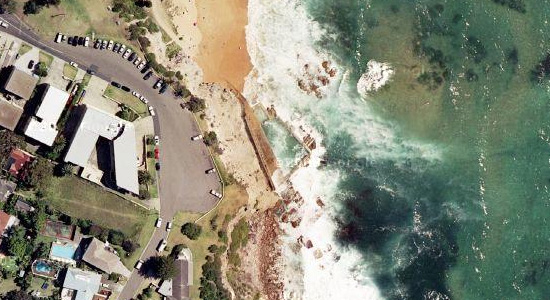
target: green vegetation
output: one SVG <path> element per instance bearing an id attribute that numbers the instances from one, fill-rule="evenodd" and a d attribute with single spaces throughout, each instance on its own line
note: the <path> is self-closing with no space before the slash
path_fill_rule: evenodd
<path id="1" fill-rule="evenodd" d="M 231 234 L 231 244 L 230 244 L 228 257 L 229 263 L 235 266 L 240 266 L 240 258 L 237 252 L 238 249 L 246 245 L 248 241 L 249 228 L 247 223 L 245 219 L 241 219 L 235 226 Z"/>
<path id="2" fill-rule="evenodd" d="M 28 15 L 29 14 L 35 14 L 39 13 L 41 9 L 45 6 L 55 5 L 59 5 L 61 1 L 62 0 L 27 0 L 27 1 L 24 5 L 24 13 Z"/>
<path id="3" fill-rule="evenodd" d="M 0 14 L 7 13 L 14 13 L 16 9 L 16 2 L 13 0 L 0 0 Z"/>
<path id="4" fill-rule="evenodd" d="M 194 96 L 191 96 L 191 98 L 187 104 L 188 107 L 191 112 L 196 113 L 203 111 L 206 107 L 206 105 L 205 100 Z"/>
<path id="5" fill-rule="evenodd" d="M 151 274 L 154 278 L 158 278 L 164 280 L 172 279 L 175 275 L 176 271 L 174 258 L 171 256 L 153 256 L 148 259 L 145 263 L 145 268 L 143 269 L 151 270 L 153 274 Z"/>
<path id="6" fill-rule="evenodd" d="M 177 43 L 173 41 L 167 45 L 166 52 L 166 56 L 170 59 L 174 58 L 174 57 L 180 53 L 182 49 L 181 48 Z"/>
<path id="7" fill-rule="evenodd" d="M 147 169 L 150 174 L 151 172 L 151 177 L 155 180 L 151 183 L 147 185 L 147 189 L 149 192 L 149 196 L 152 198 L 157 198 L 158 196 L 158 188 L 156 180 L 157 177 L 156 173 L 155 164 L 154 152 L 153 152 L 155 147 L 154 144 L 149 144 L 149 142 L 153 142 L 153 141 L 152 137 L 147 137 L 148 144 L 147 145 L 147 153 L 151 153 L 151 155 L 147 154 Z"/>
<path id="8" fill-rule="evenodd" d="M 105 90 L 104 95 L 112 99 L 121 104 L 123 104 L 130 108 L 134 111 L 141 116 L 145 116 L 148 115 L 148 111 L 147 106 L 136 97 L 131 94 L 113 86 L 109 85 Z"/>
<path id="9" fill-rule="evenodd" d="M 92 75 L 91 75 L 87 73 L 86 73 L 83 78 L 81 82 L 81 86 L 86 86 L 88 85 L 90 80 L 91 80 Z"/>
<path id="10" fill-rule="evenodd" d="M 13 148 L 19 148 L 25 150 L 26 144 L 22 137 L 15 134 L 11 131 L 7 130 L 0 130 L 0 166 L 4 166 L 5 163 L 11 152 Z"/>
<path id="11" fill-rule="evenodd" d="M 215 146 L 218 142 L 217 135 L 214 131 L 210 131 L 206 133 L 204 137 L 204 143 L 208 146 Z"/>
<path id="12" fill-rule="evenodd" d="M 19 55 L 21 56 L 25 54 L 31 50 L 32 48 L 33 47 L 25 43 L 22 43 L 20 48 L 18 52 Z"/>
<path id="13" fill-rule="evenodd" d="M 192 240 L 197 240 L 201 234 L 202 228 L 200 225 L 194 223 L 188 222 L 182 226 L 181 231 L 185 236 Z"/>
<path id="14" fill-rule="evenodd" d="M 53 175 L 53 166 L 47 159 L 40 157 L 36 157 L 31 163 L 26 165 L 24 171 L 26 174 L 23 180 L 27 186 L 35 189 L 41 193 L 45 191 L 48 187 L 52 179 Z"/>
<path id="15" fill-rule="evenodd" d="M 139 118 L 139 115 L 133 111 L 130 107 L 124 104 L 120 104 L 119 107 L 120 107 L 120 111 L 116 113 L 116 117 L 117 116 L 122 119 L 127 121 L 132 122 Z"/>
<path id="16" fill-rule="evenodd" d="M 78 69 L 72 66 L 68 63 L 65 63 L 63 70 L 63 76 L 71 80 L 74 80 L 77 74 L 78 70 Z"/>
<path id="17" fill-rule="evenodd" d="M 221 300 L 230 299 L 229 293 L 224 287 L 222 282 L 221 265 L 221 261 L 218 253 L 213 256 L 207 256 L 206 263 L 202 267 L 202 276 L 200 279 L 200 298 L 204 300 Z"/>
<path id="18" fill-rule="evenodd" d="M 51 160 L 56 160 L 60 157 L 64 150 L 67 144 L 66 141 L 65 137 L 62 135 L 58 135 L 55 140 L 54 143 L 51 148 L 45 155 L 45 157 Z"/>
<path id="19" fill-rule="evenodd" d="M 524 4 L 523 0 L 492 0 L 496 3 L 506 6 L 510 7 L 509 8 L 521 13 L 526 13 L 525 2 Z"/>
<path id="20" fill-rule="evenodd" d="M 40 77 L 44 77 L 48 76 L 48 67 L 44 64 L 40 63 L 42 64 L 38 64 L 38 68 L 35 70 L 34 71 L 35 74 Z"/>
<path id="21" fill-rule="evenodd" d="M 129 21 L 144 19 L 148 16 L 144 8 L 135 4 L 138 2 L 131 0 L 113 0 L 112 3 L 112 11 L 118 13 L 120 17 L 124 19 L 127 22 L 131 22 Z"/>
<path id="22" fill-rule="evenodd" d="M 51 65 L 53 61 L 53 56 L 49 54 L 42 51 L 39 51 L 39 59 L 40 65 L 45 65 L 46 68 L 49 68 Z"/>

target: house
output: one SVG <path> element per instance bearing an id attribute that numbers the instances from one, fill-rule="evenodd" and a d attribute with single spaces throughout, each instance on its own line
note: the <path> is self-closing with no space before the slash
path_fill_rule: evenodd
<path id="1" fill-rule="evenodd" d="M 65 158 L 65 162 L 70 162 L 84 168 L 81 175 L 99 173 L 89 171 L 89 169 L 98 169 L 88 162 L 92 153 L 95 148 L 98 139 L 103 138 L 110 142 L 111 150 L 111 160 L 113 161 L 116 186 L 121 189 L 135 194 L 139 194 L 139 189 L 137 165 L 136 135 L 134 125 L 113 115 L 88 105 L 82 105 L 83 115 Z M 89 177 L 87 176 L 83 178 L 90 179 L 95 176 Z"/>
<path id="2" fill-rule="evenodd" d="M 9 196 L 13 194 L 16 188 L 16 183 L 7 180 L 1 179 L 0 180 L 0 202 L 5 202 L 9 197 Z"/>
<path id="3" fill-rule="evenodd" d="M 95 238 L 90 238 L 88 242 L 88 245 L 82 259 L 84 261 L 93 267 L 98 269 L 108 274 L 117 273 L 129 279 L 131 272 L 123 265 L 118 256 L 111 247 L 103 242 Z M 86 241 L 82 241 L 83 244 Z"/>
<path id="4" fill-rule="evenodd" d="M 86 271 L 74 268 L 68 268 L 64 279 L 63 286 L 61 293 L 61 300 L 92 300 L 100 290 L 101 280 L 101 275 L 94 272 Z"/>
<path id="5" fill-rule="evenodd" d="M 19 224 L 19 219 L 16 217 L 8 214 L 3 211 L 0 210 L 0 236 L 4 236 L 4 235 L 8 229 Z"/>
<path id="6" fill-rule="evenodd" d="M 0 99 L 0 126 L 12 131 L 14 130 L 18 123 L 23 113 L 23 108 L 20 107 L 6 100 Z"/>
<path id="7" fill-rule="evenodd" d="M 28 203 L 22 200 L 18 199 L 17 200 L 14 206 L 15 210 L 26 213 L 32 212 L 36 209 L 33 207 Z"/>
<path id="8" fill-rule="evenodd" d="M 5 169 L 14 177 L 19 178 L 21 174 L 22 169 L 29 163 L 33 160 L 34 156 L 18 148 L 14 148 L 11 152 L 9 157 L 6 163 Z"/>
<path id="9" fill-rule="evenodd" d="M 164 280 L 158 289 L 157 292 L 165 297 L 170 300 L 189 300 L 189 288 L 193 283 L 193 274 L 192 255 L 190 249 L 183 249 L 175 261 L 176 273 L 172 280 Z"/>
<path id="10" fill-rule="evenodd" d="M 39 142 L 48 146 L 52 146 L 58 133 L 58 130 L 56 125 L 66 105 L 70 95 L 64 91 L 47 84 L 45 92 L 42 95 L 40 102 L 41 103 L 34 116 L 29 119 L 25 129 L 25 135 Z"/>
<path id="11" fill-rule="evenodd" d="M 23 99 L 28 100 L 31 96 L 33 92 L 38 81 L 38 78 L 32 76 L 20 70 L 15 67 L 13 67 L 4 86 L 4 90 L 11 94 Z"/>

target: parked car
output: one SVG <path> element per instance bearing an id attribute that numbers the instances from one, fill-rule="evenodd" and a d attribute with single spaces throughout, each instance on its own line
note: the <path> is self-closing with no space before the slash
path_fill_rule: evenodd
<path id="1" fill-rule="evenodd" d="M 4 28 L 8 28 L 9 24 L 8 26 L 8 23 L 1 21 L 0 22 L 0 26 Z"/>
<path id="2" fill-rule="evenodd" d="M 78 36 L 73 36 L 72 45 L 73 46 L 77 46 L 79 41 Z"/>
<path id="3" fill-rule="evenodd" d="M 70 62 L 70 65 L 76 68 L 78 68 L 78 64 L 74 62 Z"/>
<path id="4" fill-rule="evenodd" d="M 169 232 L 170 232 L 170 231 L 172 227 L 172 223 L 170 220 L 168 223 L 167 221 L 166 231 Z"/>
<path id="5" fill-rule="evenodd" d="M 94 44 L 94 48 L 97 49 L 98 49 L 101 43 L 101 41 L 100 40 L 96 40 Z"/>
<path id="6" fill-rule="evenodd" d="M 112 81 L 111 84 L 112 85 L 118 88 L 121 88 L 121 84 L 118 83 L 114 81 Z"/>
<path id="7" fill-rule="evenodd" d="M 68 37 L 68 44 L 72 44 L 73 38 L 74 37 Z"/>
<path id="8" fill-rule="evenodd" d="M 124 53 L 124 52 L 126 48 L 127 47 L 123 44 L 122 44 L 119 49 L 118 52 L 119 54 Z"/>
<path id="9" fill-rule="evenodd" d="M 132 63 L 137 66 L 142 60 L 141 58 L 137 57 L 135 61 Z"/>
<path id="10" fill-rule="evenodd" d="M 123 85 L 123 86 L 120 87 L 121 89 L 127 92 L 130 92 L 132 90 L 128 87 Z"/>
<path id="11" fill-rule="evenodd" d="M 133 62 L 137 55 L 135 52 L 133 53 L 131 53 L 131 54 L 128 58 L 129 61 L 132 62 Z"/>
<path id="12" fill-rule="evenodd" d="M 168 88 L 168 84 L 164 83 L 160 89 L 159 92 L 159 94 L 163 94 L 167 89 Z"/>
<path id="13" fill-rule="evenodd" d="M 218 192 L 214 190 L 210 190 L 210 194 L 211 194 L 213 195 L 219 199 L 223 198 L 222 197 L 222 195 Z"/>
<path id="14" fill-rule="evenodd" d="M 132 91 L 132 95 L 138 98 L 140 97 L 140 94 L 138 92 L 134 91 Z"/>
<path id="15" fill-rule="evenodd" d="M 155 167 L 155 168 L 158 172 L 160 169 L 160 162 L 156 162 Z"/>
<path id="16" fill-rule="evenodd" d="M 145 61 L 141 61 L 137 66 L 137 69 L 141 69 L 145 66 L 146 62 Z"/>
<path id="17" fill-rule="evenodd" d="M 150 106 L 148 107 L 150 115 L 154 117 L 155 116 L 155 112 L 152 106 Z"/>
<path id="18" fill-rule="evenodd" d="M 154 151 L 154 155 L 155 159 L 159 159 L 160 155 L 160 152 L 158 148 L 155 148 Z"/>
<path id="19" fill-rule="evenodd" d="M 156 221 L 155 226 L 155 227 L 160 228 L 160 227 L 162 223 L 162 218 L 159 217 Z"/>
<path id="20" fill-rule="evenodd" d="M 155 145 L 159 145 L 160 144 L 160 140 L 158 135 L 155 135 L 154 137 L 154 141 Z M 151 109 L 152 109 L 151 105 L 150 108 Z"/>
<path id="21" fill-rule="evenodd" d="M 107 44 L 108 44 L 106 40 L 102 40 L 101 49 L 103 50 L 107 48 Z"/>
<path id="22" fill-rule="evenodd" d="M 132 51 L 131 49 L 128 49 L 124 52 L 123 57 L 125 59 L 126 59 L 131 55 Z"/>
<path id="23" fill-rule="evenodd" d="M 140 96 L 139 98 L 143 103 L 148 104 L 149 101 L 144 96 Z"/>
<path id="24" fill-rule="evenodd" d="M 108 43 L 107 49 L 110 50 L 114 49 L 113 48 L 114 43 L 113 40 L 110 40 Z"/>
<path id="25" fill-rule="evenodd" d="M 161 240 L 157 248 L 157 252 L 161 253 L 162 252 L 163 252 L 167 245 L 167 243 L 166 239 L 162 239 L 164 240 Z"/>
<path id="26" fill-rule="evenodd" d="M 211 168 L 205 171 L 206 174 L 211 174 L 216 172 L 216 169 L 215 168 Z"/>
<path id="27" fill-rule="evenodd" d="M 162 79 L 158 79 L 153 88 L 156 89 L 160 87 L 163 83 L 163 80 Z"/>
<path id="28" fill-rule="evenodd" d="M 192 142 L 193 141 L 201 140 L 203 137 L 203 135 L 202 134 L 197 134 L 199 135 L 196 135 L 192 137 L 191 138 Z"/>
<path id="29" fill-rule="evenodd" d="M 89 43 L 90 39 L 88 36 L 86 36 L 84 41 L 84 45 L 85 47 L 89 47 Z"/>
<path id="30" fill-rule="evenodd" d="M 87 73 L 91 75 L 95 75 L 95 71 L 91 69 L 89 69 L 88 68 Z"/>
<path id="31" fill-rule="evenodd" d="M 64 36 L 60 33 L 57 33 L 55 40 L 56 43 L 60 43 L 62 40 L 62 36 Z M 2 23 L 0 20 L 0 24 Z"/>
<path id="32" fill-rule="evenodd" d="M 34 60 L 30 60 L 28 64 L 28 68 L 31 69 L 33 68 L 35 63 Z"/>
<path id="33" fill-rule="evenodd" d="M 79 45 L 83 46 L 85 41 L 84 37 L 79 37 L 78 40 L 78 45 Z"/>
<path id="34" fill-rule="evenodd" d="M 150 66 L 149 65 L 145 65 L 145 66 L 142 70 L 141 68 L 141 73 L 143 74 L 147 73 L 150 69 Z M 144 62 L 145 64 L 145 61 Z"/>
<path id="35" fill-rule="evenodd" d="M 119 43 L 115 43 L 115 44 L 113 48 L 113 52 L 118 52 L 119 48 L 120 48 L 120 44 Z"/>
<path id="36" fill-rule="evenodd" d="M 67 37 L 66 35 L 62 34 L 62 42 L 66 41 Z"/>
<path id="37" fill-rule="evenodd" d="M 148 80 L 153 74 L 152 70 L 151 72 L 150 70 L 143 78 L 144 80 Z"/>
<path id="38" fill-rule="evenodd" d="M 135 265 L 135 269 L 140 270 L 144 262 L 143 260 L 138 260 Z"/>

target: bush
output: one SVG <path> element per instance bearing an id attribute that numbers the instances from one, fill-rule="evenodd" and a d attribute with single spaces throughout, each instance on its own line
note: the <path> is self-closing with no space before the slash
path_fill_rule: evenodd
<path id="1" fill-rule="evenodd" d="M 117 230 L 111 230 L 113 229 L 109 230 L 108 238 L 109 242 L 115 245 L 122 245 L 125 239 L 125 235 L 121 232 Z"/>
<path id="2" fill-rule="evenodd" d="M 38 66 L 38 67 L 34 72 L 37 76 L 41 77 L 45 77 L 48 76 L 48 70 L 47 66 L 43 63 L 39 63 Z"/>
<path id="3" fill-rule="evenodd" d="M 149 184 L 153 182 L 153 178 L 151 174 L 148 171 L 144 170 L 139 170 L 138 173 L 138 182 L 141 184 Z"/>
<path id="4" fill-rule="evenodd" d="M 143 36 L 139 36 L 138 39 L 138 41 L 141 46 L 145 51 L 151 44 L 150 40 L 147 37 Z"/>
<path id="5" fill-rule="evenodd" d="M 54 171 L 56 176 L 63 177 L 72 174 L 73 169 L 73 165 L 69 163 L 63 162 L 65 163 L 60 163 L 56 166 Z"/>
<path id="6" fill-rule="evenodd" d="M 204 138 L 204 143 L 208 146 L 213 146 L 217 144 L 218 142 L 217 136 L 215 132 L 211 131 L 207 133 Z"/>
<path id="7" fill-rule="evenodd" d="M 155 278 L 166 280 L 172 279 L 175 275 L 176 270 L 174 260 L 172 257 L 162 256 L 153 256 L 147 260 L 142 268 L 143 272 L 146 270 L 151 272 L 143 275 L 151 275 Z"/>
<path id="8" fill-rule="evenodd" d="M 154 158 L 154 152 L 152 151 L 147 151 L 147 158 Z"/>
<path id="9" fill-rule="evenodd" d="M 188 107 L 191 112 L 196 113 L 202 111 L 206 108 L 206 105 L 205 100 L 194 96 L 192 96 L 188 103 Z"/>
<path id="10" fill-rule="evenodd" d="M 146 200 L 150 199 L 151 196 L 149 191 L 146 189 L 140 189 L 139 194 L 139 198 L 142 200 Z"/>
<path id="11" fill-rule="evenodd" d="M 127 239 L 123 241 L 122 246 L 123 250 L 130 254 L 132 253 L 139 248 L 140 245 L 137 243 L 132 241 L 132 240 Z"/>
<path id="12" fill-rule="evenodd" d="M 117 282 L 121 279 L 122 276 L 120 274 L 116 273 L 112 273 L 108 275 L 108 279 L 112 281 Z"/>
<path id="13" fill-rule="evenodd" d="M 190 239 L 192 240 L 196 240 L 200 236 L 202 229 L 200 225 L 193 223 L 188 222 L 183 225 L 181 229 L 181 232 Z"/>

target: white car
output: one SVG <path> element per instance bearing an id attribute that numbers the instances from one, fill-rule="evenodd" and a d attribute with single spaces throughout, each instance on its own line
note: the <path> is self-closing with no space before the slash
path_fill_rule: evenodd
<path id="1" fill-rule="evenodd" d="M 202 136 L 204 135 L 200 134 L 192 137 L 191 138 L 192 141 L 196 141 L 201 139 L 204 137 Z"/>
<path id="2" fill-rule="evenodd" d="M 124 52 L 123 57 L 125 59 L 126 59 L 131 55 L 132 51 L 131 49 L 128 49 Z"/>
<path id="3" fill-rule="evenodd" d="M 70 65 L 76 68 L 78 68 L 78 64 L 74 62 L 70 62 Z"/>
<path id="4" fill-rule="evenodd" d="M 140 98 L 141 95 L 137 92 L 136 91 L 132 91 L 132 95 L 138 98 Z"/>
<path id="5" fill-rule="evenodd" d="M 140 270 L 144 262 L 143 260 L 138 260 L 135 266 L 135 269 Z"/>
<path id="6" fill-rule="evenodd" d="M 165 249 L 167 245 L 167 242 L 164 238 L 159 244 L 157 248 L 157 250 L 160 254 Z"/>
<path id="7" fill-rule="evenodd" d="M 211 174 L 216 172 L 216 169 L 215 168 L 211 168 L 205 171 L 206 174 Z"/>
<path id="8" fill-rule="evenodd" d="M 1 21 L 0 22 L 0 26 L 4 28 L 8 28 L 9 24 L 8 26 L 8 23 Z"/>
<path id="9" fill-rule="evenodd" d="M 133 64 L 137 66 L 141 61 L 142 59 L 138 57 L 133 63 Z"/>
<path id="10" fill-rule="evenodd" d="M 214 190 L 210 190 L 210 194 L 211 194 L 213 195 L 219 199 L 223 198 L 222 197 L 222 195 L 218 192 Z"/>
<path id="11" fill-rule="evenodd" d="M 107 47 L 108 50 L 112 50 L 114 43 L 114 41 L 112 40 L 110 40 Z"/>
<path id="12" fill-rule="evenodd" d="M 125 45 L 121 45 L 121 46 L 118 51 L 119 54 L 123 53 L 125 51 L 126 47 Z"/>
<path id="13" fill-rule="evenodd" d="M 166 230 L 167 232 L 171 232 L 170 231 L 172 227 L 172 222 L 171 221 L 167 223 Z"/>
<path id="14" fill-rule="evenodd" d="M 137 69 L 141 69 L 145 66 L 146 62 L 145 61 L 141 61 L 143 62 L 139 63 L 139 65 L 137 65 Z"/>
<path id="15" fill-rule="evenodd" d="M 84 45 L 85 47 L 89 47 L 89 43 L 90 39 L 87 35 L 85 38 Z"/>
<path id="16" fill-rule="evenodd" d="M 155 225 L 155 227 L 160 228 L 160 227 L 162 223 L 162 218 L 159 217 L 156 222 Z"/>
<path id="17" fill-rule="evenodd" d="M 160 140 L 158 135 L 155 135 L 154 137 L 154 141 L 155 145 L 159 145 L 160 144 Z"/>
<path id="18" fill-rule="evenodd" d="M 139 98 L 143 103 L 148 104 L 149 101 L 143 96 L 140 96 Z"/>
<path id="19" fill-rule="evenodd" d="M 148 109 L 151 115 L 151 116 L 155 116 L 154 108 L 151 106 L 149 106 Z"/>

